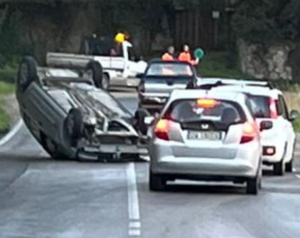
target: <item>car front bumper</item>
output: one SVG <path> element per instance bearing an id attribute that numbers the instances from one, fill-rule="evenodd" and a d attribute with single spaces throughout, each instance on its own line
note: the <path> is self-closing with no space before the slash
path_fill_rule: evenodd
<path id="1" fill-rule="evenodd" d="M 136 158 L 136 156 L 143 156 L 148 155 L 148 150 L 146 146 L 147 145 L 124 145 L 122 144 L 118 145 L 111 145 L 89 146 L 85 146 L 77 150 L 77 158 L 81 160 L 91 160 L 95 161 L 100 160 L 98 161 L 105 160 L 120 160 L 118 161 L 127 160 L 132 160 Z"/>

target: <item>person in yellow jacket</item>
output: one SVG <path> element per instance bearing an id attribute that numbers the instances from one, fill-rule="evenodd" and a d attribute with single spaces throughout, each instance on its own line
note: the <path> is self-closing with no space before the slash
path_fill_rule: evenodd
<path id="1" fill-rule="evenodd" d="M 188 62 L 192 64 L 193 65 L 197 65 L 199 63 L 199 59 L 194 60 L 192 57 L 192 56 L 189 50 L 189 46 L 188 45 L 184 45 L 183 47 L 183 51 L 179 54 L 178 59 L 179 61 Z"/>
<path id="2" fill-rule="evenodd" d="M 172 46 L 168 47 L 168 48 L 167 52 L 162 55 L 162 60 L 167 61 L 172 61 L 176 58 L 174 56 L 175 50 L 176 49 Z"/>

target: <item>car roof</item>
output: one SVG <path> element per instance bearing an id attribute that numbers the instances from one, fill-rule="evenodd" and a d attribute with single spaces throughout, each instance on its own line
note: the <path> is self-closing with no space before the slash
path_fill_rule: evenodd
<path id="1" fill-rule="evenodd" d="M 279 94 L 282 95 L 282 94 L 279 90 L 275 89 L 271 89 L 266 87 L 253 86 L 235 85 L 231 85 L 229 86 L 224 86 L 213 88 L 210 90 L 214 91 L 238 92 L 246 93 L 251 95 L 260 96 L 266 96 L 274 98 L 277 98 Z"/>
<path id="2" fill-rule="evenodd" d="M 178 89 L 175 90 L 174 89 L 170 96 L 170 101 L 173 101 L 181 99 L 195 99 L 203 97 L 209 97 L 214 99 L 225 100 L 243 103 L 245 100 L 245 94 L 241 92 L 237 92 L 231 91 L 233 92 L 223 91 L 225 92 L 219 91 L 208 90 L 196 89 L 186 89 L 184 90 Z"/>
<path id="3" fill-rule="evenodd" d="M 270 82 L 266 81 L 251 80 L 237 79 L 221 78 L 211 77 L 203 77 L 205 78 L 201 78 L 200 81 L 201 84 L 214 84 L 218 82 L 225 83 L 223 84 L 241 85 L 250 85 L 255 86 L 253 85 L 261 86 L 270 87 Z"/>
<path id="4" fill-rule="evenodd" d="M 202 86 L 207 85 L 212 89 L 216 90 L 231 91 L 235 91 L 242 92 L 254 95 L 263 96 L 269 96 L 277 98 L 278 94 L 282 95 L 281 91 L 273 87 L 272 83 L 271 83 L 267 81 L 260 81 L 237 79 L 212 78 L 201 78 L 199 81 L 199 86 Z"/>

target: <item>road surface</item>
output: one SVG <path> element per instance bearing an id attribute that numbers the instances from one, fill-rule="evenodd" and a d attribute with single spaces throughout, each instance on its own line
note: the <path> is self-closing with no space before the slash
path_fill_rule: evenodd
<path id="1" fill-rule="evenodd" d="M 245 195 L 243 188 L 227 184 L 219 185 L 203 183 L 191 183 L 183 182 L 179 185 L 170 185 L 169 191 L 161 193 L 148 192 L 148 163 L 104 163 L 65 161 L 52 160 L 32 138 L 24 125 L 20 124 L 11 136 L 0 143 L 0 238 L 7 238 L 107 238 L 124 238 L 128 237 L 149 238 L 181 238 L 186 237 L 221 238 L 293 238 L 300 237 L 300 173 L 295 172 L 282 177 L 273 177 L 267 170 L 263 179 L 263 189 L 258 196 Z M 136 100 L 135 95 L 122 93 L 118 95 L 130 110 L 134 110 L 136 106 Z M 300 172 L 299 160 L 300 144 L 296 152 L 297 166 Z"/>

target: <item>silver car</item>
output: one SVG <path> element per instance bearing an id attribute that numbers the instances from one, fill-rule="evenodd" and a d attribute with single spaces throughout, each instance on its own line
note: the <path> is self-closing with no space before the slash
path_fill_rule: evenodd
<path id="1" fill-rule="evenodd" d="M 195 69 L 192 65 L 186 62 L 174 61 L 168 61 L 154 60 L 149 63 L 144 75 L 138 75 L 141 79 L 140 84 L 138 88 L 139 102 L 139 108 L 145 109 L 152 114 L 160 112 L 163 107 L 168 100 L 171 92 L 175 89 L 184 89 L 190 84 L 194 85 L 198 80 Z"/>
<path id="2" fill-rule="evenodd" d="M 126 160 L 139 159 L 140 154 L 147 154 L 147 150 L 141 143 L 138 126 L 130 112 L 109 93 L 101 89 L 96 87 L 93 79 L 82 77 L 66 69 L 40 68 L 32 57 L 25 57 L 21 63 L 17 80 L 17 87 L 16 94 L 20 109 L 21 115 L 28 129 L 36 139 L 53 158 L 66 158 L 84 160 Z"/>
<path id="3" fill-rule="evenodd" d="M 246 104 L 247 97 L 241 93 L 219 92 L 214 94 L 212 91 L 196 90 L 176 90 L 172 94 L 161 115 L 154 124 L 152 131 L 153 135 L 149 150 L 151 160 L 150 173 L 150 190 L 156 191 L 160 191 L 165 189 L 168 180 L 182 179 L 187 179 L 221 181 L 232 181 L 236 183 L 246 183 L 246 189 L 248 194 L 257 194 L 261 183 L 261 153 L 260 130 L 268 129 L 269 124 L 263 122 L 258 126 L 252 116 Z"/>

